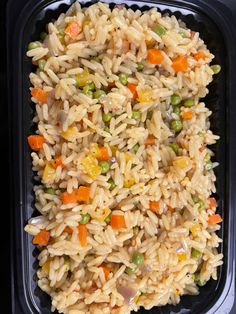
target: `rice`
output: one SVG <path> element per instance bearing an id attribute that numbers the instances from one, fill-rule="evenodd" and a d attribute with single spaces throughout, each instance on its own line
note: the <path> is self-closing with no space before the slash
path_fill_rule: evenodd
<path id="1" fill-rule="evenodd" d="M 37 41 L 27 54 L 34 62 L 45 60 L 35 72 L 30 74 L 32 100 L 35 104 L 35 116 L 33 120 L 37 125 L 37 141 L 32 146 L 32 166 L 42 184 L 34 187 L 35 205 L 40 215 L 30 219 L 24 230 L 33 237 L 33 244 L 41 246 L 37 275 L 39 287 L 52 297 L 52 311 L 71 314 L 90 313 L 129 313 L 143 307 L 148 310 L 153 307 L 179 303 L 182 295 L 199 293 L 199 287 L 211 279 L 217 280 L 217 267 L 222 265 L 223 255 L 216 251 L 222 241 L 217 235 L 220 225 L 210 221 L 217 210 L 215 200 L 210 196 L 216 191 L 214 169 L 219 163 L 210 161 L 214 154 L 209 145 L 215 144 L 219 137 L 211 132 L 209 119 L 211 112 L 202 100 L 208 93 L 207 85 L 212 81 L 214 73 L 209 64 L 214 58 L 197 32 L 193 32 L 174 16 L 163 15 L 154 8 L 144 12 L 128 9 L 122 5 L 111 10 L 108 4 L 96 3 L 83 10 L 77 1 L 54 22 L 48 23 L 48 33 L 43 41 Z M 185 58 L 188 67 L 176 72 L 173 61 L 179 55 Z M 150 59 L 150 48 L 162 58 L 157 62 Z M 180 104 L 173 105 L 173 98 L 179 97 Z M 186 100 L 190 100 L 191 105 L 184 105 Z M 162 32 L 154 30 L 161 25 Z M 203 57 L 197 58 L 200 50 Z"/>

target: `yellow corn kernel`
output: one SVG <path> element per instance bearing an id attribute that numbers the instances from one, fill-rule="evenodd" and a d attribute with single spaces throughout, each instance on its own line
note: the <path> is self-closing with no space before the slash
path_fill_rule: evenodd
<path id="1" fill-rule="evenodd" d="M 78 132 L 77 127 L 73 126 L 75 127 L 70 127 L 66 130 L 68 131 L 62 132 L 62 134 L 61 134 L 63 138 L 69 141 L 74 142 L 76 140 L 77 134 Z"/>
<path id="2" fill-rule="evenodd" d="M 56 170 L 54 169 L 50 163 L 47 163 L 45 167 L 43 172 L 42 179 L 44 182 L 53 181 L 55 177 Z"/>
<path id="3" fill-rule="evenodd" d="M 90 19 L 86 19 L 86 21 L 85 19 L 82 25 L 83 29 L 86 25 L 89 25 L 91 20 Z"/>
<path id="4" fill-rule="evenodd" d="M 199 224 L 194 224 L 190 229 L 191 232 L 194 237 L 195 237 L 201 232 L 201 228 Z"/>
<path id="5" fill-rule="evenodd" d="M 186 259 L 187 255 L 186 253 L 178 253 L 178 258 L 179 262 L 180 262 Z"/>
<path id="6" fill-rule="evenodd" d="M 191 165 L 191 161 L 189 157 L 185 156 L 181 156 L 183 157 L 180 157 L 173 161 L 173 165 L 182 169 L 183 169 Z"/>
<path id="7" fill-rule="evenodd" d="M 175 293 L 177 296 L 181 296 L 179 295 L 181 294 L 179 289 L 177 288 Z"/>
<path id="8" fill-rule="evenodd" d="M 83 70 L 83 72 L 82 73 L 78 73 L 76 77 L 77 84 L 79 87 L 83 87 L 90 81 L 91 81 L 89 72 L 87 71 L 89 70 Z"/>
<path id="9" fill-rule="evenodd" d="M 127 152 L 125 154 L 125 159 L 127 163 L 129 161 L 133 158 L 132 157 L 131 153 Z"/>
<path id="10" fill-rule="evenodd" d="M 42 265 L 42 269 L 45 274 L 49 274 L 50 266 L 50 260 L 48 260 Z"/>
<path id="11" fill-rule="evenodd" d="M 140 292 L 136 292 L 138 293 L 134 296 L 134 299 L 133 299 L 135 303 L 137 303 L 139 299 L 141 293 Z"/>
<path id="12" fill-rule="evenodd" d="M 98 158 L 100 155 L 100 150 L 97 144 L 95 144 L 95 143 L 91 145 L 91 147 L 90 151 L 91 155 L 95 158 Z"/>
<path id="13" fill-rule="evenodd" d="M 135 183 L 135 182 L 134 178 L 130 177 L 132 178 L 126 178 L 124 181 L 124 186 L 125 188 L 129 188 L 133 186 Z"/>
<path id="14" fill-rule="evenodd" d="M 91 217 L 95 219 L 99 222 L 103 222 L 107 216 L 111 213 L 111 210 L 109 208 L 105 208 L 103 209 L 98 209 L 90 213 Z"/>
<path id="15" fill-rule="evenodd" d="M 97 176 L 101 174 L 101 169 L 98 165 L 97 159 L 95 158 L 90 154 L 86 156 L 88 157 L 84 157 L 81 162 L 84 168 L 84 169 L 90 177 L 90 178 L 94 180 L 98 177 Z"/>
<path id="16" fill-rule="evenodd" d="M 149 87 L 142 87 L 137 90 L 138 96 L 138 101 L 141 102 L 150 102 L 152 99 L 152 89 Z"/>

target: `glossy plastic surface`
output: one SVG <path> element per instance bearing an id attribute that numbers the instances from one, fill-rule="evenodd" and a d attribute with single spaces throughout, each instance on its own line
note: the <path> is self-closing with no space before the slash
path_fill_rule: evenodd
<path id="1" fill-rule="evenodd" d="M 149 311 L 140 310 L 139 313 L 190 313 L 194 314 L 207 313 L 229 313 L 234 301 L 235 263 L 234 223 L 235 218 L 235 196 L 232 191 L 236 188 L 236 175 L 233 166 L 236 156 L 234 141 L 236 118 L 236 113 L 233 95 L 236 88 L 236 78 L 234 69 L 236 68 L 236 57 L 235 52 L 232 48 L 235 43 L 235 33 L 230 20 L 234 17 L 225 6 L 216 1 L 200 1 L 158 0 L 154 1 L 125 1 L 127 6 L 144 10 L 154 6 L 164 13 L 174 14 L 177 18 L 181 18 L 192 30 L 199 31 L 205 42 L 216 57 L 214 62 L 221 64 L 222 70 L 209 87 L 210 93 L 205 99 L 206 103 L 213 112 L 211 119 L 212 130 L 222 138 L 214 148 L 216 159 L 220 164 L 216 171 L 217 179 L 217 197 L 220 211 L 224 218 L 220 235 L 223 239 L 223 243 L 220 248 L 224 255 L 224 265 L 219 268 L 217 281 L 212 280 L 200 289 L 200 296 L 184 296 L 177 306 L 167 306 L 153 309 Z M 17 2 L 12 0 L 8 5 L 8 35 L 8 85 L 10 104 L 9 113 L 11 126 L 12 166 L 12 225 L 13 229 L 12 240 L 12 271 L 13 283 L 12 287 L 13 303 L 13 313 L 50 313 L 50 298 L 37 287 L 35 275 L 37 267 L 37 251 L 31 242 L 31 236 L 27 235 L 23 230 L 27 220 L 35 214 L 34 201 L 32 190 L 34 182 L 31 167 L 31 158 L 26 139 L 27 135 L 33 131 L 32 119 L 33 115 L 33 107 L 30 101 L 29 88 L 30 84 L 28 76 L 33 69 L 32 62 L 25 56 L 28 42 L 39 39 L 39 34 L 50 20 L 66 10 L 73 1 L 69 0 L 50 1 L 44 0 L 24 0 Z"/>

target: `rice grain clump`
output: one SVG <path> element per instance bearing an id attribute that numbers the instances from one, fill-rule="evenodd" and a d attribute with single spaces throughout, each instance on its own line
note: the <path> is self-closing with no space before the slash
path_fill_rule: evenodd
<path id="1" fill-rule="evenodd" d="M 216 251 L 221 240 L 216 234 L 222 220 L 216 212 L 217 204 L 211 194 L 216 192 L 214 183 L 216 179 L 213 169 L 218 163 L 211 161 L 214 154 L 208 147 L 220 138 L 211 132 L 209 118 L 211 112 L 201 99 L 208 93 L 207 85 L 212 81 L 215 67 L 209 65 L 214 57 L 207 48 L 197 32 L 193 32 L 174 16 L 163 15 L 155 8 L 143 12 L 118 5 L 112 11 L 107 4 L 97 3 L 83 9 L 77 1 L 54 22 L 48 24 L 46 33 L 41 33 L 41 40 L 29 44 L 27 54 L 37 66 L 37 70 L 30 74 L 32 100 L 35 104 L 35 116 L 33 121 L 37 124 L 36 134 L 28 136 L 28 142 L 32 150 L 32 165 L 41 184 L 34 187 L 36 201 L 35 205 L 40 215 L 29 220 L 25 230 L 33 236 L 33 243 L 40 247 L 38 277 L 38 286 L 52 297 L 52 312 L 56 309 L 61 313 L 75 314 L 86 313 L 107 314 L 129 313 L 142 307 L 146 309 L 167 304 L 177 304 L 183 294 L 198 294 L 199 286 L 204 285 L 210 278 L 217 279 L 217 266 L 222 264 L 222 255 Z"/>

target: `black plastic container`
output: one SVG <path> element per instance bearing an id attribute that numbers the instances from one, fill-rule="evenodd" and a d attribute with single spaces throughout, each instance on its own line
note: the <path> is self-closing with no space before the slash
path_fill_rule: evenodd
<path id="1" fill-rule="evenodd" d="M 205 287 L 200 288 L 200 296 L 183 296 L 178 306 L 167 306 L 153 309 L 149 311 L 140 310 L 139 313 L 190 313 L 194 314 L 207 313 L 230 313 L 235 299 L 235 236 L 234 225 L 236 221 L 235 206 L 236 202 L 236 173 L 234 165 L 236 158 L 236 144 L 234 138 L 236 134 L 236 110 L 235 106 L 236 76 L 236 35 L 234 26 L 232 22 L 235 17 L 226 6 L 217 1 L 149 0 L 151 1 L 125 1 L 126 5 L 143 10 L 153 7 L 158 7 L 161 12 L 173 14 L 182 19 L 192 30 L 199 31 L 212 53 L 216 55 L 215 62 L 221 64 L 222 68 L 221 72 L 209 87 L 210 92 L 205 101 L 213 112 L 211 122 L 213 131 L 222 137 L 215 147 L 216 159 L 220 164 L 216 171 L 217 179 L 217 194 L 219 209 L 224 219 L 220 235 L 223 239 L 223 243 L 220 248 L 224 255 L 224 264 L 219 268 L 217 281 L 210 280 Z M 9 109 L 11 136 L 11 158 L 12 234 L 12 313 L 50 313 L 50 298 L 37 287 L 35 275 L 37 267 L 37 252 L 31 242 L 31 237 L 24 232 L 24 227 L 27 221 L 35 211 L 34 207 L 33 184 L 33 174 L 31 168 L 31 159 L 26 138 L 33 128 L 32 121 L 33 111 L 30 101 L 29 89 L 30 83 L 28 77 L 33 67 L 30 60 L 25 55 L 28 42 L 39 38 L 39 34 L 44 28 L 45 24 L 66 10 L 74 1 L 70 0 L 29 0 L 15 1 L 11 0 L 8 4 L 7 15 L 7 38 Z M 112 3 L 119 3 L 123 1 L 102 1 Z M 236 6 L 236 2 L 232 0 L 232 6 Z M 236 314 L 236 308 L 231 312 Z"/>

